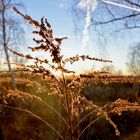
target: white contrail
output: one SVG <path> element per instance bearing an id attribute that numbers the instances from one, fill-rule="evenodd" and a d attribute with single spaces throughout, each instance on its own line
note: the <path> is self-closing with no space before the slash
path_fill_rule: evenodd
<path id="1" fill-rule="evenodd" d="M 82 43 L 83 47 L 86 47 L 88 45 L 89 37 L 89 31 L 88 31 L 91 21 L 91 16 L 94 11 L 95 10 L 97 5 L 97 1 L 95 0 L 80 0 L 80 1 L 77 6 L 78 8 L 82 10 L 86 10 L 86 15 L 84 21 L 85 22 L 83 32 Z"/>
<path id="2" fill-rule="evenodd" d="M 128 9 L 135 11 L 140 12 L 140 9 L 135 8 L 124 5 L 114 2 L 113 2 L 106 0 L 102 0 L 102 2 L 113 5 L 117 6 Z"/>
<path id="3" fill-rule="evenodd" d="M 89 10 L 87 8 L 87 11 L 85 19 L 85 25 L 83 31 L 83 36 L 82 43 L 85 48 L 88 44 L 89 38 L 88 29 L 90 25 L 91 19 L 91 14 Z"/>

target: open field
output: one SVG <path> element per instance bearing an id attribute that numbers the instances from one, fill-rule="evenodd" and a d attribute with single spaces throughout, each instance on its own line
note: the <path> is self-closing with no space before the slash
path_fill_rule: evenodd
<path id="1" fill-rule="evenodd" d="M 53 95 L 48 95 L 49 91 L 49 83 L 52 81 L 46 81 L 42 80 L 40 76 L 35 76 L 28 74 L 21 73 L 17 73 L 16 76 L 17 90 L 13 91 L 11 89 L 11 82 L 10 78 L 8 74 L 1 74 L 0 87 L 0 100 L 1 104 L 7 105 L 15 108 L 19 108 L 24 110 L 17 110 L 12 108 L 1 107 L 1 112 L 0 117 L 1 123 L 0 127 L 1 131 L 0 135 L 1 139 L 8 139 L 10 136 L 10 140 L 20 139 L 27 140 L 31 139 L 36 140 L 41 139 L 43 140 L 48 139 L 50 140 L 59 139 L 49 127 L 45 125 L 42 121 L 27 112 L 22 111 L 28 110 L 40 117 L 44 120 L 48 122 L 54 127 L 63 135 L 65 131 L 65 125 L 55 112 L 44 103 L 48 104 L 56 110 L 66 119 L 66 112 L 64 111 L 61 99 Z M 87 129 L 80 139 L 86 139 L 91 140 L 95 139 L 108 140 L 123 140 L 128 139 L 126 140 L 131 140 L 135 137 L 135 140 L 139 140 L 140 136 L 139 134 L 140 128 L 140 112 L 134 111 L 136 112 L 127 111 L 129 112 L 125 112 L 120 116 L 111 114 L 110 116 L 117 125 L 121 133 L 120 137 L 116 136 L 112 127 L 105 119 L 101 119 L 97 121 Z M 92 101 L 96 104 L 102 106 L 108 103 L 116 100 L 119 98 L 127 99 L 131 102 L 136 102 L 136 101 L 140 103 L 139 90 L 138 85 L 131 83 L 132 78 L 123 83 L 119 82 L 115 82 L 104 84 L 96 80 L 97 81 L 92 82 L 89 87 L 84 88 L 81 93 L 82 96 L 85 96 L 88 100 Z M 86 118 L 80 125 L 79 131 L 83 129 L 90 121 L 96 117 L 94 113 L 92 116 Z M 88 113 L 88 111 L 82 111 L 81 117 Z M 71 78 L 67 79 L 71 81 Z M 35 94 L 35 97 L 31 96 Z"/>

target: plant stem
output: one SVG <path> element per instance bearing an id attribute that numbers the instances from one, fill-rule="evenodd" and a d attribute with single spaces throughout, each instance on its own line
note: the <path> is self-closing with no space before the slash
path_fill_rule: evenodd
<path id="1" fill-rule="evenodd" d="M 71 110 L 69 102 L 67 89 L 67 85 L 63 71 L 62 70 L 62 74 L 64 86 L 64 90 L 63 90 L 65 97 L 67 109 L 68 114 L 68 118 L 69 126 L 70 136 L 71 140 L 73 140 L 73 136 L 72 127 L 71 114 Z"/>

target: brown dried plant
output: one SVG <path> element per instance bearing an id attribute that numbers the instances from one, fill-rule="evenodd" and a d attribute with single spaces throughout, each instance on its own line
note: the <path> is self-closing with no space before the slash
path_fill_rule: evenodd
<path id="1" fill-rule="evenodd" d="M 44 80 L 51 79 L 50 86 L 50 93 L 48 94 L 54 95 L 59 97 L 64 108 L 66 112 L 66 117 L 61 115 L 61 113 L 56 110 L 46 103 L 59 117 L 66 125 L 67 129 L 65 136 L 64 136 L 51 125 L 38 116 L 37 116 L 29 111 L 18 108 L 14 108 L 23 112 L 24 111 L 29 114 L 41 120 L 53 130 L 62 140 L 67 139 L 72 139 L 70 140 L 76 139 L 78 140 L 86 130 L 98 120 L 103 117 L 114 127 L 116 135 L 120 135 L 117 125 L 113 122 L 109 116 L 111 113 L 121 115 L 125 111 L 131 110 L 132 111 L 136 111 L 134 110 L 140 111 L 140 108 L 139 104 L 131 103 L 126 100 L 119 99 L 116 101 L 100 107 L 94 104 L 92 101 L 88 101 L 85 97 L 80 94 L 82 89 L 96 83 L 98 84 L 98 81 L 101 81 L 106 84 L 113 81 L 119 82 L 123 80 L 123 81 L 127 81 L 134 82 L 134 80 L 129 78 L 128 79 L 122 78 L 124 77 L 113 76 L 106 72 L 95 72 L 91 74 L 82 74 L 78 76 L 73 77 L 71 80 L 67 80 L 66 74 L 71 73 L 76 73 L 70 70 L 65 67 L 66 63 L 70 62 L 72 64 L 80 60 L 90 60 L 102 62 L 111 62 L 113 61 L 87 56 L 89 55 L 80 55 L 82 56 L 76 55 L 76 56 L 64 59 L 63 55 L 61 54 L 61 50 L 60 46 L 63 40 L 67 39 L 67 37 L 58 38 L 54 37 L 53 32 L 51 25 L 43 16 L 40 23 L 29 16 L 23 14 L 14 7 L 14 11 L 18 14 L 22 16 L 28 23 L 35 26 L 36 30 L 31 33 L 38 35 L 40 39 L 33 38 L 33 41 L 38 45 L 34 47 L 28 47 L 32 52 L 40 50 L 45 52 L 49 57 L 44 59 L 41 59 L 37 57 L 33 57 L 33 56 L 29 54 L 25 54 L 14 51 L 8 48 L 11 52 L 18 56 L 26 58 L 34 61 L 34 64 L 30 65 L 18 65 L 18 70 L 30 72 L 33 74 L 40 74 Z M 9 97 L 37 99 L 43 102 L 39 97 L 33 96 L 27 94 L 19 91 L 10 91 L 7 96 Z M 83 121 L 87 118 L 91 116 L 96 113 L 96 118 L 89 123 L 83 130 L 80 130 L 80 126 Z M 52 71 L 61 71 L 61 78 L 56 76 Z M 81 113 L 86 111 L 90 112 L 83 117 L 82 118 Z M 6 107 L 13 108 L 7 105 L 0 105 Z M 139 79 L 137 82 L 140 83 Z"/>

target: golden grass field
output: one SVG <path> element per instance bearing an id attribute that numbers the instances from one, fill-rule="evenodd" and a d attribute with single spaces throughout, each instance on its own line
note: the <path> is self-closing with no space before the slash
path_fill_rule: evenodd
<path id="1" fill-rule="evenodd" d="M 40 117 L 44 120 L 48 122 L 59 131 L 61 135 L 65 135 L 66 126 L 57 114 L 44 103 L 48 104 L 56 110 L 66 119 L 66 112 L 62 103 L 62 101 L 59 96 L 50 95 L 50 88 L 49 84 L 51 83 L 50 79 L 45 81 L 38 75 L 31 75 L 27 73 L 20 72 L 15 74 L 17 86 L 17 90 L 13 91 L 11 85 L 11 80 L 9 74 L 5 73 L 6 74 L 1 74 L 0 87 L 1 104 L 4 104 L 16 108 L 24 109 L 22 110 L 18 110 L 11 108 L 7 108 L 1 107 L 1 136 L 4 139 L 11 139 L 9 140 L 16 139 L 25 139 L 23 140 L 30 139 L 47 139 L 51 140 L 55 139 L 59 139 L 49 127 L 45 125 L 42 121 L 33 115 L 23 111 L 29 110 L 32 113 Z M 140 136 L 139 134 L 140 128 L 140 120 L 139 122 L 140 113 L 136 111 L 130 111 L 124 112 L 121 116 L 113 115 L 109 115 L 112 119 L 119 127 L 121 133 L 120 137 L 116 136 L 114 130 L 104 118 L 99 120 L 89 127 L 89 129 L 84 133 L 80 139 L 106 139 L 127 140 L 125 139 L 131 140 L 135 138 L 135 140 L 139 140 Z M 126 82 L 117 82 L 112 80 L 112 82 L 107 84 L 101 83 L 101 81 L 92 79 L 90 86 L 82 90 L 81 95 L 86 97 L 89 101 L 93 101 L 95 105 L 103 106 L 108 103 L 116 100 L 119 98 L 127 99 L 134 102 L 139 102 L 140 97 L 135 93 L 139 91 L 136 85 L 132 83 L 132 76 L 129 80 L 125 76 Z M 81 124 L 79 129 L 82 130 L 90 121 L 90 119 L 95 119 L 97 114 L 93 113 L 92 116 L 87 117 Z M 82 111 L 81 118 L 90 111 Z M 70 81 L 74 78 L 70 77 L 69 76 L 68 81 Z M 75 138 L 78 134 L 73 134 Z M 100 131 L 102 128 L 102 132 Z"/>

